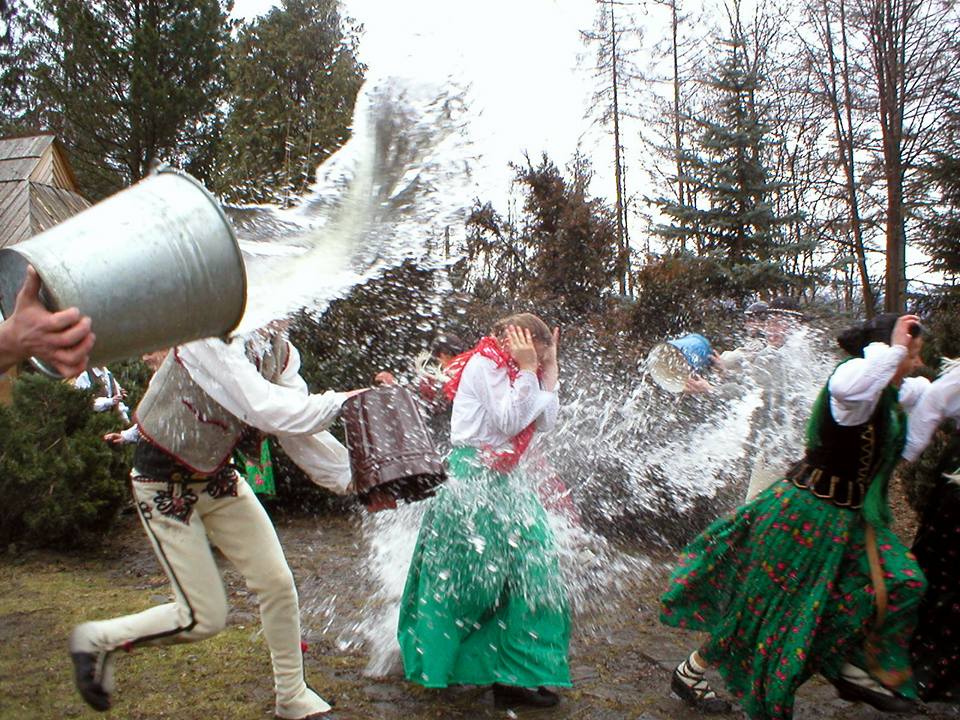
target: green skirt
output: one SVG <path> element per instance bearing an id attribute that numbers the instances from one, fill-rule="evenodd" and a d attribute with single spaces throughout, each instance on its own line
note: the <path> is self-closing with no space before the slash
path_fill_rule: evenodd
<path id="1" fill-rule="evenodd" d="M 450 479 L 439 490 L 424 516 L 401 602 L 398 635 L 407 680 L 435 689 L 455 684 L 488 685 L 495 683 L 524 687 L 571 686 L 567 658 L 571 621 L 556 552 L 545 512 L 534 489 L 526 486 L 518 473 L 503 475 L 480 465 L 474 448 L 457 448 L 449 457 Z"/>
<path id="2" fill-rule="evenodd" d="M 866 658 L 864 646 L 875 616 L 874 594 L 865 544 L 866 526 L 859 512 L 839 508 L 783 480 L 761 493 L 755 500 L 714 523 L 685 548 L 662 601 L 662 623 L 711 633 L 701 655 L 719 670 L 729 690 L 739 698 L 750 719 L 791 719 L 796 689 L 814 673 L 836 678 L 844 661 L 899 679 L 898 691 L 906 697 L 916 697 L 910 670 L 909 644 L 916 621 L 916 611 L 925 589 L 925 579 L 914 557 L 889 529 L 877 529 L 877 543 L 888 591 L 887 615 L 882 627 L 872 634 L 870 661 Z"/>

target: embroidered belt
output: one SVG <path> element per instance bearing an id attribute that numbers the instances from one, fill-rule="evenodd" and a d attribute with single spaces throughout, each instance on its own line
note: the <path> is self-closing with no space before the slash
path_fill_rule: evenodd
<path id="1" fill-rule="evenodd" d="M 799 488 L 808 490 L 817 497 L 842 508 L 853 510 L 861 508 L 868 487 L 856 479 L 830 474 L 828 470 L 801 462 L 790 470 L 786 478 Z"/>
<path id="2" fill-rule="evenodd" d="M 216 478 L 222 478 L 233 474 L 235 468 L 230 464 L 209 473 L 196 472 L 180 463 L 164 452 L 145 441 L 141 440 L 137 445 L 135 450 L 133 466 L 140 474 L 137 479 L 179 483 L 196 482 L 208 482 Z"/>

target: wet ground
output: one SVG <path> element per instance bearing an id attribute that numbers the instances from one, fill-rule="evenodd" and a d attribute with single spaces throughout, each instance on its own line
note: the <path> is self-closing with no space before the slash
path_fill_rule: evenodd
<path id="1" fill-rule="evenodd" d="M 345 630 L 360 618 L 371 591 L 362 569 L 366 552 L 356 516 L 276 521 L 282 542 L 306 604 L 307 678 L 319 691 L 335 700 L 338 720 L 410 720 L 416 718 L 582 718 L 588 720 L 684 720 L 702 717 L 671 696 L 668 688 L 670 671 L 697 640 L 693 635 L 661 626 L 657 621 L 657 598 L 669 570 L 669 557 L 655 563 L 647 577 L 632 579 L 630 591 L 598 612 L 577 618 L 570 657 L 574 684 L 556 709 L 515 712 L 494 709 L 490 692 L 478 687 L 432 692 L 406 683 L 397 671 L 376 679 L 363 673 L 368 659 L 364 649 L 344 642 L 351 634 Z M 134 518 L 127 515 L 105 549 L 92 557 L 74 559 L 37 554 L 22 556 L 0 555 L 0 574 L 24 583 L 25 574 L 46 572 L 45 564 L 56 564 L 58 576 L 70 575 L 72 563 L 92 574 L 104 574 L 117 592 L 132 590 L 147 605 L 167 600 L 165 582 Z M 214 661 L 193 655 L 164 658 L 164 667 L 189 684 L 193 673 L 213 680 L 237 667 L 239 707 L 250 708 L 250 718 L 269 717 L 272 698 L 270 676 L 263 672 L 266 650 L 260 643 L 254 658 L 258 671 L 244 675 L 245 652 L 227 649 L 218 661 L 226 667 L 197 667 Z M 796 720 L 823 719 L 864 720 L 885 716 L 866 706 L 845 702 L 822 680 L 814 679 L 801 689 L 796 705 Z M 204 688 L 190 685 L 190 693 L 165 698 L 165 711 L 155 714 L 124 685 L 122 664 L 116 709 L 109 714 L 118 718 L 172 717 L 217 720 L 216 711 L 202 710 L 191 698 L 203 697 Z M 31 642 L 43 642 L 46 612 L 23 613 L 0 611 L 0 643 L 17 641 L 28 653 Z M 246 591 L 239 575 L 223 562 L 232 607 L 229 624 L 248 633 L 258 626 L 255 598 Z M 61 709 L 0 713 L 1 718 L 94 717 L 73 696 L 64 698 Z M 960 707 L 936 704 L 918 708 L 909 718 L 960 718 Z M 10 667 L 0 664 L 0 690 L 15 697 L 19 689 L 11 683 Z M 89 617 L 102 616 L 103 608 L 82 610 Z M 162 649 L 144 648 L 139 654 L 168 652 Z M 5 591 L 0 587 L 0 609 L 3 605 Z M 232 711 L 231 719 L 249 717 Z M 8 706 L 30 706 L 25 700 Z M 53 672 L 64 673 L 67 669 L 58 665 Z M 728 717 L 743 717 L 739 709 Z"/>

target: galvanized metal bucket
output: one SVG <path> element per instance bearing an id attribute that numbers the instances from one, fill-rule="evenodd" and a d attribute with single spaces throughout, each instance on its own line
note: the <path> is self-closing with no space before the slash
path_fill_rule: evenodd
<path id="1" fill-rule="evenodd" d="M 702 371 L 709 365 L 712 349 L 708 339 L 699 334 L 692 333 L 659 344 L 652 349 L 648 356 L 646 365 L 652 379 L 663 389 L 673 393 L 681 392 L 692 372 Z"/>
<path id="2" fill-rule="evenodd" d="M 28 263 L 35 267 L 43 283 L 41 298 L 52 312 L 74 306 L 91 318 L 96 340 L 89 362 L 93 367 L 205 337 L 226 335 L 236 327 L 243 314 L 246 301 L 246 278 L 242 256 L 232 227 L 218 202 L 196 179 L 181 171 L 164 167 L 143 180 L 33 238 L 0 251 L 0 310 L 5 316 L 13 311 L 16 295 L 24 279 Z M 34 358 L 34 364 L 51 375 L 59 376 L 51 367 Z"/>

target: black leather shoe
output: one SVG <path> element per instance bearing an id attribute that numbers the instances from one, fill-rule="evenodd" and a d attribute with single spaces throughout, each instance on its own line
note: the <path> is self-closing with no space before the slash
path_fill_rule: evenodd
<path id="1" fill-rule="evenodd" d="M 724 714 L 732 711 L 732 704 L 717 696 L 704 679 L 692 686 L 685 683 L 681 678 L 678 669 L 674 669 L 671 681 L 671 690 L 683 701 L 700 712 L 706 714 Z"/>
<path id="2" fill-rule="evenodd" d="M 520 705 L 525 705 L 535 707 L 551 707 L 557 705 L 560 699 L 558 694 L 543 687 L 539 687 L 535 689 L 513 686 L 493 684 L 494 705 L 499 709 L 506 709 Z"/>
<path id="3" fill-rule="evenodd" d="M 73 663 L 75 684 L 82 698 L 94 709 L 101 712 L 109 710 L 111 706 L 110 694 L 113 689 L 113 669 L 114 653 L 97 649 L 91 638 L 90 624 L 76 626 L 70 637 L 70 655 Z"/>
<path id="4" fill-rule="evenodd" d="M 891 695 L 875 691 L 841 677 L 827 678 L 837 690 L 839 697 L 850 702 L 863 702 L 883 712 L 894 713 L 908 713 L 916 710 L 916 703 L 895 693 Z"/>

